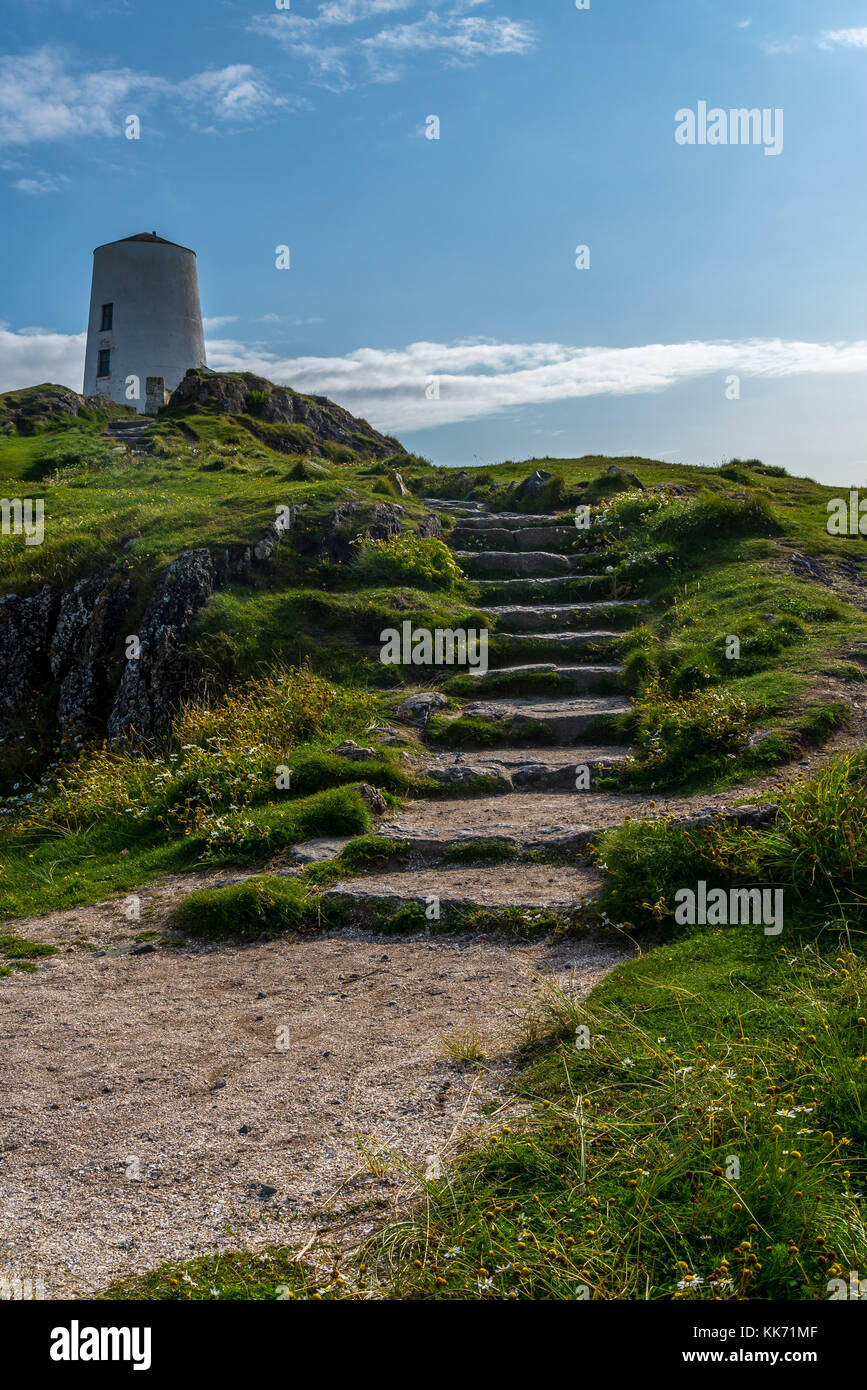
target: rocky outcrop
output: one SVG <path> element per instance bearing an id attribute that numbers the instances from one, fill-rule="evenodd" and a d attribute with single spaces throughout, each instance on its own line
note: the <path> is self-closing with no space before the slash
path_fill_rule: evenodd
<path id="1" fill-rule="evenodd" d="M 107 726 L 107 735 L 113 740 L 134 737 L 145 738 L 164 732 L 168 727 L 183 687 L 186 670 L 184 646 L 195 617 L 213 593 L 216 585 L 215 569 L 211 555 L 205 548 L 183 553 L 164 570 L 136 633 L 138 655 L 128 658 Z"/>
<path id="2" fill-rule="evenodd" d="M 367 533 L 370 539 L 385 541 L 393 539 L 400 534 L 403 528 L 404 508 L 396 503 L 383 503 L 375 505 L 372 522 L 368 529 Z"/>
<path id="3" fill-rule="evenodd" d="M 397 706 L 396 713 L 399 718 L 407 722 L 419 725 L 427 724 L 432 716 L 449 704 L 448 697 L 440 692 L 421 692 L 405 699 Z"/>
<path id="4" fill-rule="evenodd" d="M 27 597 L 12 594 L 0 598 L 0 735 L 5 735 L 27 715 L 36 693 L 50 677 L 49 648 L 60 598 L 48 585 L 36 595 Z"/>
<path id="5" fill-rule="evenodd" d="M 169 414 L 194 412 L 217 413 L 248 417 L 265 425 L 301 425 L 310 432 L 310 438 L 300 442 L 291 452 L 328 453 L 322 446 L 328 444 L 345 447 L 366 457 L 384 459 L 407 453 L 399 441 L 376 431 L 367 421 L 357 418 L 325 397 L 303 395 L 285 386 L 279 386 L 250 373 L 218 373 L 200 369 L 190 369 L 172 395 L 167 408 Z"/>
<path id="6" fill-rule="evenodd" d="M 57 430 L 76 423 L 81 417 L 94 418 L 126 417 L 134 413 L 131 407 L 117 406 L 104 396 L 86 397 L 64 386 L 48 383 L 0 394 L 0 434 L 13 434 L 32 435 L 50 430 Z"/>
<path id="7" fill-rule="evenodd" d="M 142 739 L 161 734 L 168 726 L 189 676 L 185 653 L 193 621 L 214 591 L 233 581 L 247 582 L 270 571 L 283 533 L 294 519 L 294 513 L 269 525 L 255 545 L 232 544 L 213 556 L 205 549 L 185 552 L 163 570 L 142 618 L 135 620 L 137 594 L 127 574 L 118 571 L 82 578 L 62 592 L 47 586 L 34 596 L 0 596 L 0 738 L 20 730 L 40 705 L 55 720 L 62 746 L 74 749 L 88 737 L 105 733 L 112 739 Z M 119 685 L 113 671 L 118 659 L 124 663 Z M 131 647 L 127 656 L 128 638 L 136 638 L 139 648 Z"/>
<path id="8" fill-rule="evenodd" d="M 104 722 L 110 703 L 109 663 L 133 595 L 130 580 L 116 575 L 81 579 L 63 594 L 49 652 L 50 669 L 54 678 L 60 681 L 57 714 L 57 722 L 62 741 L 67 744 L 78 742 L 96 731 Z"/>

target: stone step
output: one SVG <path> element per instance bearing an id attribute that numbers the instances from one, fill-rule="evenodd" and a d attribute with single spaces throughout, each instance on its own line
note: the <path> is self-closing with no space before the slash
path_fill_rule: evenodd
<path id="1" fill-rule="evenodd" d="M 489 512 L 488 504 L 480 502 L 464 501 L 426 497 L 422 499 L 426 506 L 434 510 L 449 512 L 465 512 L 469 514 L 485 515 Z"/>
<path id="2" fill-rule="evenodd" d="M 508 736 L 519 737 L 539 731 L 540 741 L 561 744 L 572 744 L 594 728 L 603 718 L 628 714 L 633 706 L 621 697 L 575 697 L 566 699 L 550 700 L 528 697 L 473 702 L 465 706 L 454 723 L 460 723 L 461 717 L 486 719 L 501 725 Z"/>
<path id="3" fill-rule="evenodd" d="M 576 602 L 560 604 L 520 605 L 498 605 L 481 607 L 477 610 L 496 622 L 496 640 L 504 636 L 542 632 L 553 624 L 580 627 L 582 623 L 599 617 L 621 615 L 629 616 L 634 609 L 636 618 L 640 615 L 640 606 L 645 600 L 619 600 L 601 599 L 595 602 Z M 585 632 L 586 637 L 593 637 L 593 633 Z"/>
<path id="4" fill-rule="evenodd" d="M 470 908 L 498 910 L 509 908 L 527 911 L 531 928 L 534 914 L 567 913 L 592 902 L 599 894 L 602 876 L 591 869 L 569 865 L 511 864 L 470 866 L 442 866 L 414 872 L 385 872 L 348 879 L 327 890 L 323 898 L 336 906 L 351 910 L 354 922 L 387 924 L 387 919 L 411 904 L 417 905 L 420 930 L 436 930 L 452 924 L 458 927 Z M 432 921 L 429 915 L 435 899 L 440 919 Z"/>
<path id="5" fill-rule="evenodd" d="M 615 689 L 623 672 L 623 665 L 609 664 L 595 664 L 563 665 L 553 662 L 537 662 L 529 664 L 495 667 L 483 673 L 476 670 L 469 670 L 464 673 L 466 680 L 483 689 L 490 687 L 514 689 L 523 682 L 526 688 L 536 690 L 538 685 L 544 684 L 544 677 L 556 677 L 555 688 L 567 682 L 575 693 Z"/>
<path id="6" fill-rule="evenodd" d="M 469 515 L 461 520 L 458 529 L 477 532 L 492 528 L 496 529 L 517 530 L 534 527 L 550 527 L 556 524 L 556 518 L 549 514 L 508 513 L 492 513 Z M 570 531 L 574 538 L 575 528 L 570 526 Z"/>
<path id="7" fill-rule="evenodd" d="M 529 577 L 570 575 L 575 568 L 572 557 L 546 551 L 454 551 L 455 558 L 469 577 L 490 575 L 495 576 L 517 573 Z"/>
<path id="8" fill-rule="evenodd" d="M 572 574 L 561 573 L 551 576 L 531 576 L 513 579 L 474 577 L 477 585 L 477 602 L 484 607 L 511 604 L 531 607 L 540 604 L 565 604 L 572 601 L 587 601 L 597 596 L 601 599 L 612 598 L 612 581 L 609 575 L 582 571 L 581 561 L 572 560 Z"/>
<path id="9" fill-rule="evenodd" d="M 628 756 L 628 749 L 618 745 L 596 747 L 591 745 L 574 748 L 547 747 L 543 749 L 505 748 L 489 751 L 432 754 L 421 769 L 423 775 L 452 791 L 482 776 L 499 789 L 488 794 L 506 794 L 511 791 L 532 793 L 553 792 L 576 792 L 579 779 L 591 789 L 598 775 L 614 768 Z"/>
<path id="10" fill-rule="evenodd" d="M 621 640 L 622 634 L 612 630 L 598 630 L 535 632 L 513 632 L 503 631 L 498 628 L 492 632 L 489 644 L 489 664 L 498 668 L 501 662 L 508 663 L 513 657 L 531 653 L 543 660 L 548 654 L 557 661 L 562 656 L 579 654 L 589 649 L 596 651 L 605 649 L 616 644 Z"/>
<path id="11" fill-rule="evenodd" d="M 105 432 L 113 438 L 121 439 L 132 437 L 139 437 L 150 432 L 154 427 L 153 420 L 122 421 L 110 422 Z"/>
<path id="12" fill-rule="evenodd" d="M 455 528 L 449 536 L 449 543 L 456 549 L 467 552 L 467 547 L 475 553 L 482 551 L 495 551 L 526 552 L 547 548 L 558 553 L 566 552 L 574 543 L 577 535 L 573 527 L 541 526 L 507 529 L 502 528 L 468 529 L 462 525 Z"/>
<path id="13" fill-rule="evenodd" d="M 592 821 L 593 793 L 573 791 L 544 797 L 520 793 L 489 798 L 479 797 L 408 801 L 401 810 L 383 821 L 377 833 L 386 839 L 409 842 L 412 858 L 433 858 L 442 854 L 464 853 L 467 845 L 482 845 L 505 841 L 517 851 L 546 851 L 554 855 L 585 855 L 598 832 Z"/>

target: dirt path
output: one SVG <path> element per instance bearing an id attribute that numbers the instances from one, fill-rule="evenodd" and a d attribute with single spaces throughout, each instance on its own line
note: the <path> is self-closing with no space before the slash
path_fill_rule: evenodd
<path id="1" fill-rule="evenodd" d="M 513 1029 L 533 996 L 535 976 L 550 976 L 584 994 L 624 953 L 615 946 L 573 941 L 516 945 L 487 938 L 381 938 L 346 934 L 330 937 L 101 957 L 76 949 L 45 961 L 35 975 L 16 975 L 2 983 L 2 1043 L 0 1275 L 30 1279 L 49 1298 L 87 1295 L 119 1276 L 199 1254 L 284 1242 L 299 1248 L 313 1236 L 343 1244 L 371 1231 L 412 1183 L 406 1168 L 424 1169 L 428 1154 L 439 1154 L 445 1167 L 462 1135 L 484 1123 L 482 1100 L 511 1103 L 501 1091 L 512 1067 Z M 471 1031 L 483 1037 L 490 1058 L 481 1069 L 448 1057 L 442 1037 Z M 383 1153 L 387 1171 L 369 1171 L 358 1144 L 361 1134 L 367 1151 Z"/>

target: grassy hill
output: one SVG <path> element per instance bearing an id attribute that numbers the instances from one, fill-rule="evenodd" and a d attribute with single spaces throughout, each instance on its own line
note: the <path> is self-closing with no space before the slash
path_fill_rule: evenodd
<path id="1" fill-rule="evenodd" d="M 310 427 L 264 420 L 258 384 L 241 414 L 174 404 L 132 448 L 105 433 L 110 417 L 86 405 L 73 415 L 49 393 L 23 417 L 19 392 L 0 400 L 0 493 L 45 499 L 45 543 L 25 548 L 19 535 L 0 538 L 0 593 L 32 596 L 109 572 L 132 583 L 131 623 L 144 613 L 166 567 L 185 551 L 255 547 L 281 508 L 297 509 L 268 567 L 222 584 L 197 613 L 186 643 L 186 689 L 171 730 L 143 743 L 61 745 L 53 719 L 58 689 L 47 679 L 25 727 L 10 727 L 0 746 L 4 832 L 0 900 L 4 920 L 103 899 L 197 864 L 251 866 L 259 876 L 179 903 L 177 925 L 191 936 L 311 931 L 339 923 L 322 895 L 341 875 L 399 861 L 406 848 L 374 837 L 376 791 L 391 808 L 455 794 L 428 771 L 430 749 L 495 749 L 507 739 L 496 719 L 460 711 L 474 698 L 467 677 L 441 668 L 383 666 L 378 656 L 385 627 L 490 627 L 493 663 L 513 638 L 486 615 L 502 576 L 470 578 L 449 542 L 462 522 L 443 510 L 433 528 L 424 498 L 463 500 L 573 528 L 565 551 L 573 567 L 551 590 L 557 602 L 599 605 L 630 708 L 599 719 L 595 734 L 630 748 L 598 781 L 600 794 L 660 800 L 655 818 L 625 818 L 596 841 L 606 886 L 581 919 L 542 915 L 533 929 L 622 931 L 654 948 L 615 970 L 585 1006 L 549 991 L 516 1050 L 525 1120 L 488 1135 L 466 1154 L 448 1181 L 424 1180 L 425 1210 L 384 1231 L 326 1287 L 279 1248 L 268 1265 L 243 1256 L 168 1268 L 114 1291 L 120 1297 L 272 1297 L 281 1285 L 300 1297 L 573 1298 L 579 1285 L 595 1297 L 818 1298 L 837 1268 L 858 1268 L 867 1255 L 861 1208 L 867 1140 L 862 1104 L 867 1003 L 862 948 L 867 862 L 867 789 L 860 710 L 865 676 L 867 565 L 863 538 L 828 535 L 828 501 L 845 493 L 748 460 L 708 469 L 635 458 L 537 459 L 454 473 L 358 434 L 355 446 L 312 447 Z M 792 914 L 781 942 L 741 927 L 679 927 L 673 918 L 676 887 L 699 878 L 786 886 Z M 779 773 L 772 824 L 687 826 L 665 814 L 665 795 L 740 789 L 756 803 Z M 350 839 L 340 858 L 280 879 L 269 873 L 297 843 L 324 835 Z M 491 690 L 516 697 L 557 693 L 558 672 L 504 668 Z M 450 701 L 423 729 L 395 715 L 401 698 L 437 689 Z M 0 973 L 38 966 L 11 927 Z M 513 913 L 466 918 L 465 929 L 529 930 Z M 117 632 L 105 678 L 118 687 L 130 623 Z M 462 783 L 460 795 L 495 796 L 490 777 Z M 542 637 L 524 647 L 530 664 L 550 658 Z M 352 761 L 336 750 L 350 738 L 369 751 Z M 292 768 L 289 788 L 275 786 L 277 768 Z M 594 1045 L 576 1050 L 575 1037 L 585 1027 Z M 532 578 L 509 601 L 530 600 Z M 420 926 L 411 912 L 388 927 Z"/>

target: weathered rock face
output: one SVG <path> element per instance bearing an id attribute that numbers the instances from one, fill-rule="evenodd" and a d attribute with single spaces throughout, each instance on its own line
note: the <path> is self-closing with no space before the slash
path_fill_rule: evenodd
<path id="1" fill-rule="evenodd" d="M 46 713 L 51 705 L 62 744 L 69 750 L 90 736 L 107 732 L 111 739 L 141 739 L 162 733 L 168 726 L 189 674 L 184 653 L 195 617 L 214 591 L 234 579 L 245 583 L 270 570 L 285 526 L 271 522 L 256 545 L 233 544 L 212 557 L 206 549 L 185 552 L 164 569 L 142 619 L 133 622 L 134 588 L 127 575 L 117 572 L 83 578 L 63 592 L 47 587 L 34 596 L 0 596 L 0 737 L 21 728 L 42 700 Z M 126 655 L 125 638 L 137 636 L 141 647 L 138 660 L 125 660 L 119 687 L 113 692 L 112 663 Z"/>
<path id="2" fill-rule="evenodd" d="M 183 687 L 186 665 L 184 657 L 185 642 L 195 617 L 213 593 L 216 585 L 216 575 L 212 557 L 205 548 L 182 553 L 163 573 L 139 626 L 139 657 L 127 661 L 107 726 L 107 735 L 112 739 L 135 737 L 145 738 L 164 732 L 168 727 Z"/>
<path id="3" fill-rule="evenodd" d="M 251 373 L 211 373 L 191 368 L 173 393 L 168 408 L 251 416 L 268 424 L 305 425 L 314 437 L 313 447 L 303 452 L 319 453 L 321 444 L 327 443 L 347 447 L 365 456 L 383 459 L 407 452 L 396 439 L 381 434 L 370 425 L 324 397 L 302 395 L 288 387 L 278 386 Z"/>
<path id="4" fill-rule="evenodd" d="M 62 595 L 58 616 L 49 651 L 51 674 L 61 682 L 56 716 L 63 743 L 74 743 L 95 732 L 104 722 L 110 703 L 109 664 L 121 627 L 123 619 L 132 599 L 132 585 L 128 579 L 110 576 L 83 578 Z"/>
<path id="5" fill-rule="evenodd" d="M 0 734 L 4 735 L 26 716 L 36 692 L 46 680 L 50 679 L 49 646 L 59 603 L 59 596 L 47 586 L 33 597 L 22 597 L 14 594 L 0 597 Z"/>

